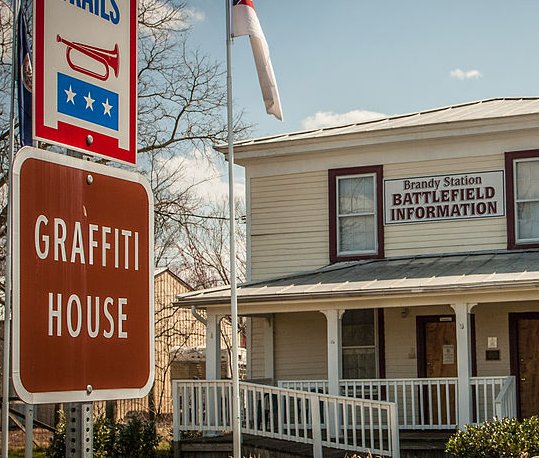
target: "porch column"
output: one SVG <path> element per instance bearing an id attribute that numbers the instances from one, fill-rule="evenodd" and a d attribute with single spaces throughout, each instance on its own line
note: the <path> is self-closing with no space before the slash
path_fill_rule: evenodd
<path id="1" fill-rule="evenodd" d="M 333 395 L 339 395 L 339 384 L 342 374 L 341 340 L 341 322 L 344 311 L 336 309 L 334 310 L 328 310 L 320 311 L 326 316 L 327 322 L 328 376 L 328 394 Z"/>
<path id="2" fill-rule="evenodd" d="M 269 379 L 273 381 L 274 377 L 274 318 L 273 314 L 268 316 L 263 319 L 264 353 L 264 378 Z"/>
<path id="3" fill-rule="evenodd" d="M 220 356 L 221 351 L 220 346 L 220 323 L 222 316 L 220 315 L 207 313 L 206 324 L 206 380 L 217 380 L 221 379 L 221 365 Z"/>
<path id="4" fill-rule="evenodd" d="M 477 304 L 471 303 L 457 303 L 450 306 L 455 310 L 456 322 L 457 356 L 458 386 L 458 427 L 462 428 L 467 424 L 471 423 L 472 419 L 472 402 L 470 381 L 472 364 L 471 353 L 472 355 L 471 340 L 471 309 Z"/>

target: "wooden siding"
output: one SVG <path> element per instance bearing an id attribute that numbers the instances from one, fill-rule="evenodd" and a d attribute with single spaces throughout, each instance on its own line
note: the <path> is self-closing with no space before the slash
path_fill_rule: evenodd
<path id="1" fill-rule="evenodd" d="M 385 226 L 385 253 L 387 257 L 400 256 L 415 254 L 431 254 L 500 249 L 505 249 L 507 244 L 506 227 L 506 219 L 502 217 L 463 220 L 443 221 L 428 223 L 422 223 L 394 224 Z M 502 154 L 489 156 L 471 157 L 465 159 L 459 158 L 453 158 L 431 161 L 411 162 L 404 164 L 391 164 L 384 167 L 384 179 L 402 178 L 445 174 L 450 173 L 463 173 L 504 170 L 504 158 Z"/>
<path id="2" fill-rule="evenodd" d="M 265 379 L 265 361 L 264 334 L 264 325 L 263 321 L 266 318 L 251 317 L 251 346 L 249 349 L 249 358 L 248 360 L 250 364 L 249 371 L 249 377 L 254 380 L 259 379 Z"/>
<path id="3" fill-rule="evenodd" d="M 328 204 L 328 171 L 324 170 L 268 176 L 252 176 L 249 183 L 251 270 L 252 281 L 318 268 L 329 263 Z M 435 254 L 500 249 L 506 248 L 506 217 L 443 221 L 424 223 L 391 224 L 384 227 L 385 239 L 385 256 L 389 257 L 422 254 Z M 392 162 L 384 166 L 384 179 L 390 179 L 456 173 L 465 173 L 500 170 L 504 170 L 504 157 L 501 152 L 497 154 L 398 163 Z"/>
<path id="4" fill-rule="evenodd" d="M 254 280 L 276 276 L 288 273 L 307 270 L 327 264 L 328 244 L 327 216 L 328 212 L 327 191 L 327 170 L 317 172 L 267 177 L 253 178 L 250 184 L 250 225 L 252 276 Z"/>
<path id="5" fill-rule="evenodd" d="M 275 380 L 314 379 L 327 379 L 327 342 L 326 319 L 321 312 L 296 312 L 285 314 L 274 314 Z M 513 303 L 500 303 L 478 304 L 471 310 L 475 317 L 477 376 L 504 376 L 510 373 L 508 313 L 538 311 L 537 302 L 515 302 Z M 385 339 L 385 356 L 386 378 L 413 378 L 418 376 L 416 320 L 417 316 L 454 315 L 454 310 L 449 306 L 396 307 L 384 309 Z M 259 338 L 254 340 L 251 354 L 254 379 L 264 379 L 264 354 L 262 328 L 262 318 L 253 318 L 253 327 L 260 329 L 253 334 L 260 334 Z M 488 337 L 497 337 L 500 361 L 486 361 L 487 341 Z"/>
<path id="6" fill-rule="evenodd" d="M 515 302 L 513 303 L 488 303 L 476 305 L 472 310 L 475 317 L 477 376 L 504 376 L 510 374 L 509 335 L 508 330 L 508 313 L 539 311 L 538 304 L 533 302 Z M 386 374 L 388 378 L 405 378 L 417 376 L 417 360 L 416 319 L 417 315 L 454 315 L 452 307 L 438 307 L 416 307 L 407 309 L 408 314 L 404 319 L 401 314 L 404 308 L 388 308 L 384 310 L 385 328 Z M 497 337 L 500 354 L 500 359 L 487 361 L 486 354 L 488 337 Z"/>
<path id="7" fill-rule="evenodd" d="M 476 315 L 476 340 L 477 362 L 477 371 L 479 376 L 510 375 L 510 364 L 508 324 L 508 313 L 527 312 L 535 312 L 539 311 L 539 303 L 535 302 L 516 302 L 514 303 L 488 304 L 479 304 L 473 308 L 472 312 Z M 498 348 L 500 351 L 500 360 L 497 361 L 493 360 L 487 361 L 485 353 L 487 347 L 488 337 L 498 337 Z"/>
<path id="8" fill-rule="evenodd" d="M 432 307 L 388 308 L 384 310 L 385 340 L 386 374 L 386 378 L 412 378 L 418 376 L 417 369 L 417 356 L 416 317 L 419 315 L 454 315 L 453 309 L 448 306 L 437 306 Z M 402 313 L 406 310 L 407 316 L 403 318 Z"/>
<path id="9" fill-rule="evenodd" d="M 275 380 L 292 379 L 327 379 L 327 326 L 325 316 L 319 312 L 310 312 L 307 313 L 274 314 L 274 334 Z"/>

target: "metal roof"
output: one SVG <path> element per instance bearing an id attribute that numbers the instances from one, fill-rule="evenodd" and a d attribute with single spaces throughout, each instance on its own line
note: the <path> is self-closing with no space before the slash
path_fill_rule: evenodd
<path id="1" fill-rule="evenodd" d="M 397 291 L 411 293 L 430 291 L 435 293 L 450 288 L 465 288 L 469 289 L 510 285 L 514 287 L 533 284 L 539 286 L 539 250 L 505 251 L 407 257 L 361 261 L 331 265 L 317 270 L 258 282 L 243 284 L 238 287 L 238 302 L 253 302 L 261 300 L 278 301 L 344 295 L 382 295 Z M 176 305 L 215 305 L 230 302 L 230 287 L 223 287 L 189 293 L 179 296 Z"/>
<path id="2" fill-rule="evenodd" d="M 236 142 L 235 146 L 240 147 L 258 145 L 269 145 L 280 142 L 321 138 L 341 135 L 362 133 L 389 130 L 407 127 L 414 127 L 441 124 L 462 121 L 468 121 L 518 116 L 535 114 L 539 114 L 539 97 L 512 97 L 508 98 L 495 98 L 454 105 L 422 111 L 399 115 L 394 115 L 378 119 L 357 123 L 284 134 Z M 224 150 L 225 145 L 219 145 L 217 149 Z"/>

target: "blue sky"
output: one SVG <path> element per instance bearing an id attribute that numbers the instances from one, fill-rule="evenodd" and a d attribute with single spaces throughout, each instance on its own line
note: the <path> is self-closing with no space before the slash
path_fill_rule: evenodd
<path id="1" fill-rule="evenodd" d="M 265 114 L 249 44 L 248 37 L 236 38 L 233 48 L 233 90 L 236 109 L 244 108 L 247 122 L 255 124 L 254 137 L 301 130 L 310 127 L 363 120 L 364 111 L 386 114 L 399 114 L 492 97 L 538 95 L 539 88 L 539 2 L 535 0 L 453 0 L 449 1 L 421 0 L 393 1 L 337 0 L 333 1 L 299 0 L 292 2 L 280 0 L 254 0 L 258 15 L 267 39 L 280 92 L 285 121 L 281 122 Z M 192 31 L 191 44 L 218 60 L 225 62 L 225 0 L 188 0 L 187 6 L 197 12 Z"/>

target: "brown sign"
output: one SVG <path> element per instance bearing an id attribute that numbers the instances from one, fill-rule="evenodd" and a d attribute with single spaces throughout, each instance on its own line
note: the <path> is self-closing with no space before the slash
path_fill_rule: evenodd
<path id="1" fill-rule="evenodd" d="M 145 396 L 153 381 L 153 204 L 150 190 L 145 180 L 138 174 L 32 148 L 24 148 L 18 153 L 14 163 L 13 330 L 13 378 L 17 393 L 28 403 L 91 401 Z"/>

